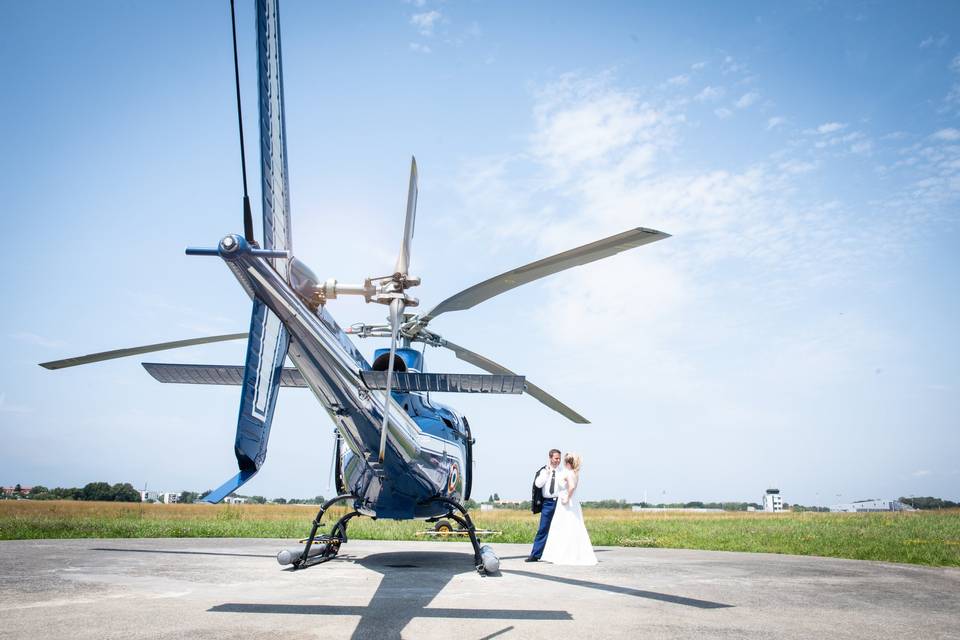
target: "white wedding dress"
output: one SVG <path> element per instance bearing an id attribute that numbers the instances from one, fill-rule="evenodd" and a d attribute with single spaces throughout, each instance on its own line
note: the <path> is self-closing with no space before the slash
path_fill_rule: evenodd
<path id="1" fill-rule="evenodd" d="M 572 483 L 575 492 L 577 478 L 569 473 L 564 473 L 560 479 L 560 493 L 550 527 L 545 547 L 541 559 L 559 565 L 579 565 L 588 566 L 597 564 L 597 560 L 592 548 L 589 537 L 584 524 L 582 510 L 578 500 L 574 497 L 568 499 L 569 494 L 568 487 Z"/>

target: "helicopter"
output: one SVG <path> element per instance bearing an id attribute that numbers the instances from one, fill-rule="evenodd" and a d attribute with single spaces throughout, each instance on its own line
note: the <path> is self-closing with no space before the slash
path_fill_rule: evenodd
<path id="1" fill-rule="evenodd" d="M 474 551 L 474 565 L 481 575 L 498 571 L 499 561 L 491 547 L 480 545 L 475 525 L 463 503 L 470 498 L 473 481 L 473 434 L 467 416 L 430 398 L 435 393 L 527 394 L 578 425 L 589 421 L 545 390 L 500 364 L 451 341 L 432 330 L 431 323 L 445 313 L 468 310 L 493 297 L 535 280 L 669 237 L 665 232 L 639 227 L 518 267 L 462 290 L 425 311 L 408 314 L 420 304 L 409 292 L 422 281 L 409 272 L 419 190 L 417 160 L 412 157 L 402 240 L 392 273 L 365 278 L 359 285 L 321 279 L 293 253 L 291 226 L 278 0 L 256 0 L 261 175 L 262 243 L 255 238 L 246 175 L 234 6 L 231 0 L 234 58 L 243 183 L 243 234 L 227 234 L 215 247 L 187 248 L 186 255 L 220 257 L 252 301 L 249 331 L 127 348 L 41 363 L 50 370 L 193 345 L 247 339 L 244 365 L 142 363 L 147 372 L 160 382 L 241 386 L 241 396 L 234 448 L 239 471 L 202 499 L 217 504 L 255 476 L 264 464 L 279 387 L 309 388 L 335 426 L 333 473 L 337 495 L 321 506 L 302 547 L 279 552 L 277 561 L 298 570 L 334 558 L 347 538 L 348 521 L 357 516 L 393 519 L 453 520 L 468 535 Z M 346 295 L 388 307 L 387 324 L 354 324 L 343 330 L 328 310 L 330 303 Z M 480 374 L 426 372 L 423 353 L 412 347 L 416 342 L 450 350 L 459 359 L 487 372 Z M 325 534 L 317 535 L 326 511 L 343 500 L 353 506 Z M 390 346 L 376 349 L 370 363 L 350 338 L 387 338 Z"/>

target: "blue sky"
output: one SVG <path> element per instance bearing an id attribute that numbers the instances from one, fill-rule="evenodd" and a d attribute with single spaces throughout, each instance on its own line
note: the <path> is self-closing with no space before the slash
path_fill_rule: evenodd
<path id="1" fill-rule="evenodd" d="M 767 486 L 779 486 L 788 502 L 820 503 L 915 494 L 958 498 L 960 434 L 960 256 L 960 7 L 954 3 L 573 3 L 431 2 L 281 3 L 294 251 L 320 275 L 350 282 L 391 268 L 401 239 L 409 155 L 417 155 L 422 180 L 412 269 L 425 280 L 418 293 L 426 305 L 505 269 L 638 225 L 673 233 L 668 240 L 513 291 L 467 312 L 446 315 L 431 328 L 528 376 L 594 421 L 589 427 L 573 426 L 528 397 L 446 399 L 469 416 L 478 440 L 476 494 L 522 498 L 545 450 L 554 446 L 583 453 L 583 498 L 756 500 Z M 228 2 L 17 4 L 6 7 L 8 35 L 1 43 L 0 186 L 8 265 L 0 336 L 6 355 L 0 366 L 0 482 L 76 486 L 96 479 L 171 490 L 212 488 L 232 473 L 237 389 L 158 385 L 131 359 L 51 373 L 35 366 L 41 361 L 107 349 L 245 329 L 250 303 L 222 263 L 182 255 L 186 245 L 210 245 L 242 225 Z M 332 425 L 306 392 L 283 390 L 266 466 L 247 488 L 267 497 L 328 494 Z M 241 2 L 238 23 L 251 185 L 256 189 L 256 84 L 252 3 Z M 156 354 L 149 361 L 241 363 L 243 345 L 229 344 Z M 342 324 L 383 321 L 383 310 L 340 299 L 330 309 Z M 426 358 L 432 370 L 469 371 L 470 366 L 430 349 Z"/>

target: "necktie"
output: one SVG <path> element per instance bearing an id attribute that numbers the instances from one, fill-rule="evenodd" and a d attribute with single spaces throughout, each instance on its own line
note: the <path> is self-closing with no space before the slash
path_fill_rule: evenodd
<path id="1" fill-rule="evenodd" d="M 549 489 L 549 493 L 553 494 L 555 491 L 555 470 L 551 471 L 551 479 Z"/>

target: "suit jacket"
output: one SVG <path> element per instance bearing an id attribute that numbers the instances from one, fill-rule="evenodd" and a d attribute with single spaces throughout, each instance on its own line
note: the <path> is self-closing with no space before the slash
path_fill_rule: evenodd
<path id="1" fill-rule="evenodd" d="M 544 465 L 535 472 L 534 481 L 532 488 L 532 492 L 531 507 L 533 514 L 541 513 L 544 500 L 542 488 L 536 486 L 535 482 L 536 478 L 541 471 L 547 467 Z"/>

